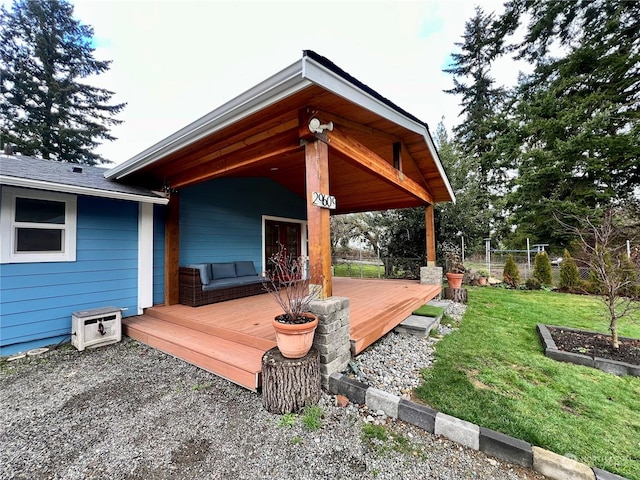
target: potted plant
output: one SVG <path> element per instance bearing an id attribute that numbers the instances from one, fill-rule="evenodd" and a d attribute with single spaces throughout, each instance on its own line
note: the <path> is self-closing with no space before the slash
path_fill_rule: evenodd
<path id="1" fill-rule="evenodd" d="M 445 257 L 447 273 L 446 274 L 447 280 L 450 288 L 459 289 L 461 287 L 464 276 L 465 270 L 462 260 L 460 247 L 451 243 L 443 243 L 442 247 L 442 251 Z"/>
<path id="2" fill-rule="evenodd" d="M 318 323 L 318 317 L 307 311 L 311 302 L 317 295 L 310 289 L 311 283 L 311 276 L 306 273 L 306 258 L 289 256 L 284 246 L 280 245 L 278 251 L 268 259 L 270 269 L 267 272 L 263 283 L 265 288 L 272 296 L 284 312 L 275 317 L 272 322 L 276 335 L 276 341 L 278 348 L 285 358 L 302 358 L 308 353 L 313 343 L 314 334 Z"/>
<path id="3" fill-rule="evenodd" d="M 478 284 L 482 286 L 488 285 L 487 284 L 490 273 L 483 269 L 479 269 L 476 273 L 478 277 Z"/>

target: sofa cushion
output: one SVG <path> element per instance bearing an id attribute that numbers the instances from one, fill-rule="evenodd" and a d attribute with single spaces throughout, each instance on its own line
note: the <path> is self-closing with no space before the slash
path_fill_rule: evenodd
<path id="1" fill-rule="evenodd" d="M 200 277 L 202 285 L 208 285 L 212 279 L 211 272 L 211 265 L 208 263 L 202 263 L 200 264 L 189 264 L 185 266 L 187 267 L 197 269 L 200 273 Z"/>
<path id="2" fill-rule="evenodd" d="M 238 277 L 247 276 L 253 276 L 257 275 L 254 265 L 252 261 L 235 261 L 236 274 Z"/>
<path id="3" fill-rule="evenodd" d="M 228 278 L 233 278 L 237 276 L 235 268 L 235 264 L 232 262 L 230 263 L 215 263 L 211 264 L 212 275 L 212 279 L 214 280 Z"/>
<path id="4" fill-rule="evenodd" d="M 263 280 L 261 276 L 256 275 L 254 276 L 248 276 L 233 278 L 229 278 L 214 280 L 208 285 L 203 285 L 202 290 L 205 291 L 211 291 L 229 288 L 239 287 L 256 284 L 261 284 Z"/>

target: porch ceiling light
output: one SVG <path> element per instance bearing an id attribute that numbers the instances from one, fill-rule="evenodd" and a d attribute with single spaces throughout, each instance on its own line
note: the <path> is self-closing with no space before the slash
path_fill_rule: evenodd
<path id="1" fill-rule="evenodd" d="M 321 124 L 320 120 L 316 118 L 312 118 L 309 122 L 309 130 L 313 133 L 322 133 L 324 130 L 333 131 L 333 127 L 334 127 L 332 122 L 328 122 L 327 124 Z"/>

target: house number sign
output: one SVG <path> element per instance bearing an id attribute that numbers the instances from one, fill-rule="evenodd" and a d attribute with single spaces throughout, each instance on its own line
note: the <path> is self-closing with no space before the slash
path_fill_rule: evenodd
<path id="1" fill-rule="evenodd" d="M 334 196 L 329 195 L 316 192 L 312 192 L 312 204 L 319 207 L 323 208 L 334 209 L 336 208 L 336 200 Z"/>

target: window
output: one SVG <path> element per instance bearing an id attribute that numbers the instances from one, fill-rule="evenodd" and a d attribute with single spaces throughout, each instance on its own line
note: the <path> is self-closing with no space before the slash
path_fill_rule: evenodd
<path id="1" fill-rule="evenodd" d="M 2 191 L 2 201 L 0 215 L 1 230 L 0 243 L 0 259 L 2 263 L 39 262 L 75 261 L 76 227 L 76 195 L 4 187 Z"/>

